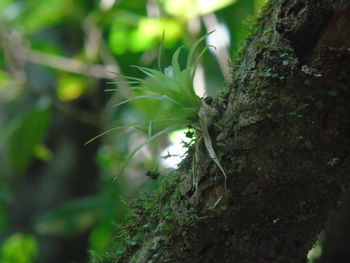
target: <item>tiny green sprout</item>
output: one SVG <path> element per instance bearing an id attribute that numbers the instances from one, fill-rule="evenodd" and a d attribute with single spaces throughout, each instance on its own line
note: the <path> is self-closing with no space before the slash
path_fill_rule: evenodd
<path id="1" fill-rule="evenodd" d="M 285 53 L 281 53 L 280 55 L 281 59 L 283 57 L 285 57 L 289 54 Z"/>
<path id="2" fill-rule="evenodd" d="M 132 246 L 135 246 L 139 243 L 136 241 L 132 240 L 127 243 Z"/>
<path id="3" fill-rule="evenodd" d="M 272 33 L 273 31 L 273 29 L 271 28 L 267 28 L 269 29 L 265 29 L 264 32 L 265 33 Z"/>
<path id="4" fill-rule="evenodd" d="M 333 96 L 334 97 L 338 95 L 337 91 L 333 90 L 329 90 L 328 93 L 329 96 Z"/>
<path id="5" fill-rule="evenodd" d="M 199 145 L 204 142 L 204 144 L 210 157 L 219 168 L 225 178 L 225 187 L 226 185 L 226 174 L 215 153 L 208 130 L 208 126 L 212 125 L 214 118 L 217 113 L 216 109 L 211 107 L 202 99 L 196 95 L 193 85 L 193 82 L 199 60 L 210 46 L 206 46 L 199 51 L 199 55 L 195 58 L 195 54 L 199 46 L 212 31 L 197 40 L 189 51 L 185 67 L 181 68 L 179 62 L 179 56 L 183 47 L 178 48 L 173 55 L 171 65 L 165 68 L 162 72 L 160 62 L 161 47 L 160 49 L 158 62 L 159 70 L 152 69 L 138 66 L 133 66 L 146 75 L 146 78 L 141 78 L 129 76 L 124 76 L 128 81 L 128 83 L 134 85 L 132 89 L 144 92 L 146 94 L 133 97 L 125 100 L 115 105 L 117 107 L 133 100 L 151 99 L 165 101 L 172 105 L 169 108 L 147 120 L 113 128 L 91 139 L 88 143 L 112 131 L 133 126 L 144 130 L 148 132 L 148 139 L 135 148 L 127 158 L 121 170 L 122 173 L 135 154 L 144 146 L 162 135 L 181 128 L 187 127 L 191 127 L 195 129 L 196 141 L 197 143 L 194 161 L 198 163 L 198 157 Z M 194 184 L 197 189 L 198 180 L 194 179 Z M 196 173 L 198 173 L 194 168 L 194 178 L 197 178 Z"/>
<path id="6" fill-rule="evenodd" d="M 283 62 L 282 62 L 284 66 L 288 65 L 289 63 L 290 62 L 286 59 L 287 60 L 283 60 Z"/>
<path id="7" fill-rule="evenodd" d="M 118 250 L 117 251 L 118 256 L 119 255 L 123 255 L 125 252 L 125 250 L 120 249 Z"/>

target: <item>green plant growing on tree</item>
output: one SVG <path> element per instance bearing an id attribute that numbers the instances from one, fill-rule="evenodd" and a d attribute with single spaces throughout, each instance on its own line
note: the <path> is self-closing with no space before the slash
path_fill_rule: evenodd
<path id="1" fill-rule="evenodd" d="M 148 139 L 133 150 L 127 158 L 121 170 L 121 174 L 127 165 L 136 153 L 144 146 L 162 135 L 171 131 L 185 127 L 190 127 L 195 129 L 196 133 L 196 149 L 193 161 L 193 181 L 196 188 L 198 184 L 196 166 L 199 160 L 198 154 L 200 145 L 204 142 L 204 144 L 210 157 L 220 169 L 226 180 L 226 174 L 215 153 L 209 133 L 208 128 L 213 122 L 214 118 L 217 114 L 217 110 L 211 107 L 201 98 L 197 96 L 194 90 L 193 82 L 199 60 L 210 46 L 205 46 L 195 58 L 195 53 L 199 46 L 212 31 L 196 41 L 189 51 L 185 68 L 181 69 L 179 62 L 179 56 L 183 46 L 178 48 L 173 55 L 171 66 L 166 67 L 163 72 L 160 65 L 160 54 L 158 60 L 159 70 L 152 69 L 144 67 L 133 66 L 146 75 L 146 79 L 128 76 L 124 76 L 128 81 L 128 83 L 134 85 L 131 89 L 143 91 L 147 94 L 136 96 L 125 100 L 115 105 L 115 107 L 137 99 L 154 99 L 168 102 L 173 105 L 169 109 L 147 120 L 113 128 L 93 138 L 86 143 L 88 143 L 114 130 L 135 126 L 148 131 Z"/>

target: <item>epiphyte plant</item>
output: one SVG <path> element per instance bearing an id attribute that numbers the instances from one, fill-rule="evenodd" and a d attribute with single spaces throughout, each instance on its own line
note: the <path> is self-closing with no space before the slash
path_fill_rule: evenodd
<path id="1" fill-rule="evenodd" d="M 142 72 L 148 77 L 144 79 L 130 76 L 124 76 L 129 84 L 133 85 L 132 89 L 141 91 L 146 94 L 137 96 L 125 100 L 115 105 L 116 107 L 128 102 L 138 99 L 152 99 L 166 101 L 173 105 L 169 109 L 147 120 L 113 128 L 91 139 L 86 143 L 89 143 L 107 133 L 114 130 L 126 128 L 131 126 L 148 129 L 148 139 L 133 150 L 127 158 L 121 170 L 121 174 L 127 165 L 136 153 L 144 146 L 164 134 L 185 127 L 193 127 L 196 131 L 196 144 L 193 162 L 193 183 L 196 190 L 198 186 L 198 171 L 196 168 L 199 161 L 199 147 L 203 142 L 210 157 L 218 167 L 224 176 L 226 185 L 226 174 L 216 155 L 208 129 L 217 114 L 217 110 L 211 107 L 201 98 L 197 96 L 194 89 L 193 82 L 197 67 L 200 59 L 210 46 L 205 46 L 199 53 L 197 57 L 194 56 L 199 46 L 212 31 L 198 39 L 191 48 L 188 55 L 185 68 L 181 69 L 179 62 L 179 56 L 184 46 L 178 48 L 173 54 L 171 65 L 165 68 L 163 73 L 160 64 L 161 45 L 158 60 L 159 70 L 152 69 L 144 67 L 133 66 Z M 164 42 L 164 35 L 162 43 Z"/>

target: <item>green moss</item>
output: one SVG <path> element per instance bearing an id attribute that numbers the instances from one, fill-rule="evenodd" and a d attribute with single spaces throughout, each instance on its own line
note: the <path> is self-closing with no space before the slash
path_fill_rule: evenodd
<path id="1" fill-rule="evenodd" d="M 168 205 L 170 200 L 177 200 L 180 195 L 180 191 L 176 188 L 178 181 L 177 175 L 167 175 L 169 176 L 159 178 L 159 188 L 150 194 L 144 194 L 141 198 L 131 201 L 129 205 L 135 213 L 129 217 L 127 226 L 116 226 L 114 239 L 112 245 L 102 252 L 90 251 L 90 260 L 92 263 L 123 262 L 132 255 L 136 263 L 138 258 L 150 258 L 155 257 L 157 250 L 162 246 L 169 244 L 171 235 L 177 227 L 177 223 L 172 212 L 172 208 Z M 149 251 L 154 251 L 154 255 L 148 255 Z M 158 237 L 150 240 L 152 236 Z"/>
<path id="2" fill-rule="evenodd" d="M 262 31 L 265 34 L 271 34 L 274 30 L 270 28 L 264 29 L 263 26 L 267 17 L 269 17 L 269 16 L 273 10 L 272 0 L 269 0 L 263 7 L 261 11 L 258 15 L 249 17 L 246 22 L 247 28 L 247 35 L 245 39 L 243 39 L 239 45 L 240 47 L 234 58 L 233 57 L 234 64 L 240 64 L 240 63 L 249 44 L 253 38 L 257 33 Z"/>

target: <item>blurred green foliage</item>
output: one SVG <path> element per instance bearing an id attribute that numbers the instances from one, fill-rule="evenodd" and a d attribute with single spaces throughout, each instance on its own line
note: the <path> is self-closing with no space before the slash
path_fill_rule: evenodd
<path id="1" fill-rule="evenodd" d="M 27 168 L 31 160 L 34 156 L 35 151 L 35 147 L 42 141 L 46 134 L 48 128 L 50 116 L 50 111 L 46 108 L 39 108 L 35 107 L 23 113 L 24 116 L 20 115 L 12 120 L 15 123 L 10 123 L 12 130 L 9 137 L 7 141 L 8 145 L 7 154 L 9 168 L 11 169 L 12 174 L 18 174 L 24 172 Z"/>
<path id="2" fill-rule="evenodd" d="M 30 263 L 34 262 L 37 257 L 38 253 L 38 245 L 36 239 L 31 235 L 26 235 L 18 233 L 13 234 L 4 241 L 1 246 L 1 250 L 0 259 L 2 263 Z"/>
<path id="3" fill-rule="evenodd" d="M 137 101 L 114 110 L 112 105 L 138 94 L 125 88 L 121 77 L 110 72 L 144 78 L 143 74 L 129 66 L 134 65 L 157 68 L 157 54 L 163 30 L 166 34 L 164 54 L 162 60 L 163 66 L 170 64 L 171 56 L 176 48 L 182 45 L 189 47 L 201 36 L 214 29 L 218 29 L 213 38 L 227 37 L 227 44 L 220 48 L 228 51 L 226 57 L 219 57 L 219 52 L 206 53 L 201 63 L 199 87 L 205 86 L 208 95 L 216 95 L 224 86 L 224 70 L 220 64 L 220 59 L 225 63 L 236 54 L 241 42 L 247 34 L 247 18 L 257 13 L 265 0 L 147 0 L 36 0 L 0 0 L 0 168 L 0 226 L 1 262 L 33 262 L 38 257 L 38 262 L 45 262 L 47 239 L 55 237 L 63 238 L 81 236 L 89 246 L 85 248 L 96 251 L 102 250 L 112 239 L 114 225 L 123 223 L 130 212 L 123 200 L 134 197 L 141 191 L 153 191 L 158 183 L 143 176 L 148 169 L 153 169 L 158 159 L 154 154 L 168 144 L 166 136 L 156 145 L 141 152 L 142 158 L 136 155 L 125 176 L 115 181 L 114 177 L 132 149 L 146 138 L 145 134 L 135 129 L 110 134 L 94 145 L 83 147 L 83 143 L 104 130 L 148 118 L 165 106 L 157 102 L 141 103 Z M 87 167 L 96 167 L 95 177 L 92 184 L 85 176 L 92 168 L 85 168 L 84 157 Z M 112 93 L 104 93 L 105 88 L 118 89 Z M 25 223 L 11 219 L 26 217 Z M 185 55 L 180 57 L 180 65 L 185 63 Z M 107 84 L 109 80 L 117 81 L 117 84 Z M 74 259 L 70 261 L 81 262 L 85 259 Z M 80 168 L 75 164 L 80 160 Z"/>

